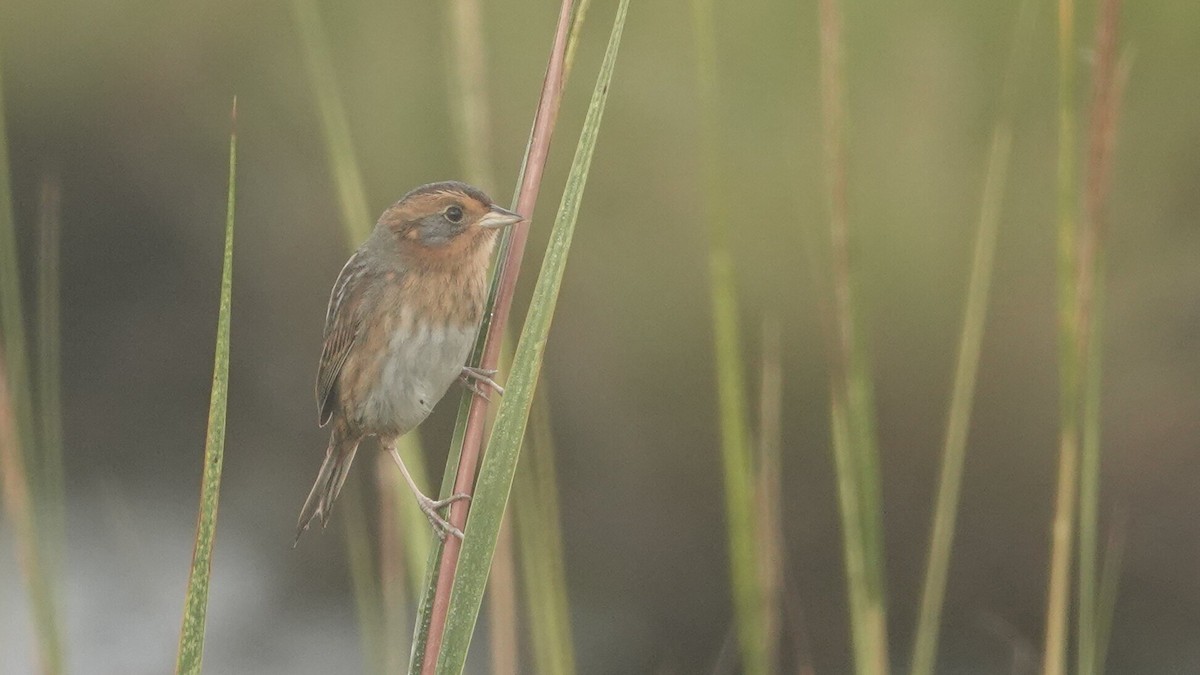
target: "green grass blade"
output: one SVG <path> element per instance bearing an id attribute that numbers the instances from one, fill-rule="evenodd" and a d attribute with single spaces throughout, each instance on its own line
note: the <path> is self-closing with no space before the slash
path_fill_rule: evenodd
<path id="1" fill-rule="evenodd" d="M 1059 339 L 1060 427 L 1058 478 L 1052 527 L 1051 556 L 1046 609 L 1042 672 L 1046 675 L 1060 675 L 1065 671 L 1071 556 L 1075 518 L 1078 454 L 1078 412 L 1079 400 L 1076 372 L 1074 305 L 1076 268 L 1076 198 L 1075 157 L 1077 150 L 1075 126 L 1075 64 L 1076 58 L 1074 0 L 1058 0 L 1058 72 L 1059 78 L 1057 199 L 1058 203 L 1057 256 L 1057 287 Z"/>
<path id="2" fill-rule="evenodd" d="M 201 671 L 208 594 L 217 517 L 225 435 L 228 383 L 236 171 L 236 131 L 230 135 L 229 176 L 222 277 L 213 376 L 205 450 L 200 502 L 193 556 L 187 591 L 176 669 L 177 674 L 193 675 Z M 232 114 L 236 125 L 236 97 Z"/>
<path id="3" fill-rule="evenodd" d="M 1091 323 L 1084 388 L 1080 469 L 1078 579 L 1078 623 L 1077 627 L 1078 673 L 1082 675 L 1098 674 L 1097 663 L 1101 656 L 1098 645 L 1097 594 L 1097 563 L 1100 491 L 1100 472 L 1101 334 L 1099 330 L 1103 323 L 1103 274 L 1097 274 L 1096 301 Z M 1103 261 L 1097 261 L 1098 269 L 1103 270 Z"/>
<path id="4" fill-rule="evenodd" d="M 717 62 L 712 0 L 696 0 L 693 5 L 698 87 L 703 126 L 702 143 L 707 218 L 710 232 L 709 270 L 722 461 L 729 561 L 737 640 L 743 671 L 751 675 L 765 675 L 768 668 L 767 636 L 761 613 L 765 600 L 760 577 L 759 553 L 755 539 L 754 469 L 747 418 L 747 398 L 739 331 L 739 314 L 734 267 L 729 245 L 728 208 L 720 172 L 718 141 L 721 126 L 718 121 Z"/>
<path id="5" fill-rule="evenodd" d="M 759 552 L 759 583 L 762 590 L 761 621 L 768 673 L 779 673 L 779 660 L 785 564 L 782 504 L 782 407 L 783 385 L 781 355 L 781 327 L 777 316 L 771 315 L 764 321 L 759 402 L 758 451 L 759 459 L 755 485 L 754 506 L 757 519 L 755 530 L 755 545 Z"/>
<path id="6" fill-rule="evenodd" d="M 883 540 L 879 496 L 880 490 L 874 424 L 874 406 L 869 364 L 859 336 L 859 311 L 854 300 L 854 280 L 851 260 L 848 194 L 844 59 L 841 10 L 837 0 L 821 0 L 819 7 L 821 92 L 824 129 L 824 158 L 830 220 L 832 299 L 827 327 L 833 366 L 831 370 L 831 434 L 843 531 L 843 543 L 855 667 L 858 673 L 885 673 L 889 670 L 883 560 Z"/>
<path id="7" fill-rule="evenodd" d="M 934 671 L 950 557 L 952 550 L 965 455 L 997 237 L 1000 209 L 1003 199 L 1012 142 L 1012 111 L 1016 86 L 1023 73 L 1036 16 L 1036 5 L 1030 0 L 1024 0 L 1020 5 L 1001 98 L 1000 112 L 992 134 L 985 176 L 974 252 L 942 452 L 943 456 L 931 530 L 925 577 L 919 608 L 910 671 L 913 675 L 928 675 Z"/>
<path id="8" fill-rule="evenodd" d="M 505 394 L 500 406 L 480 471 L 452 593 L 436 672 L 445 674 L 461 674 L 478 614 L 498 531 L 510 490 L 542 361 L 546 341 L 605 106 L 630 0 L 621 0 L 600 72 L 587 113 L 543 263 L 517 347 Z"/>
<path id="9" fill-rule="evenodd" d="M 1104 248 L 1105 231 L 1104 214 L 1110 188 L 1117 122 L 1130 65 L 1128 54 L 1118 59 L 1118 42 L 1121 7 L 1121 0 L 1102 0 L 1097 14 L 1083 197 L 1083 215 L 1080 226 L 1074 326 L 1076 331 L 1075 356 L 1078 360 L 1081 430 L 1079 541 L 1078 622 L 1077 630 L 1078 672 L 1082 675 L 1094 674 L 1100 655 L 1101 632 L 1098 628 L 1096 575 L 1100 487 L 1100 404 L 1105 261 Z"/>
<path id="10" fill-rule="evenodd" d="M 935 662 L 940 621 L 956 519 L 968 431 L 983 333 L 996 239 L 1000 203 L 1002 198 L 1012 140 L 1011 130 L 1004 124 L 996 126 L 992 138 L 978 230 L 956 367 L 943 449 L 943 457 L 930 540 L 930 546 L 913 653 L 911 672 L 915 675 L 932 674 Z"/>
<path id="11" fill-rule="evenodd" d="M 515 476 L 513 514 L 519 542 L 521 569 L 531 638 L 534 672 L 544 675 L 572 675 L 576 672 L 564 559 L 555 462 L 556 451 L 551 431 L 547 392 L 543 381 L 538 386 L 532 406 L 522 462 Z"/>

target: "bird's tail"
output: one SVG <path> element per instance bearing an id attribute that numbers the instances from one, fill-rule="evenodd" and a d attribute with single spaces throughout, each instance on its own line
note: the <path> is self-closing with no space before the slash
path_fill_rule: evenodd
<path id="1" fill-rule="evenodd" d="M 299 539 L 315 519 L 320 518 L 322 528 L 327 525 L 332 506 L 344 484 L 361 438 L 348 436 L 340 426 L 335 426 L 330 441 L 326 455 L 314 484 L 300 513 L 293 548 L 298 543 Z"/>

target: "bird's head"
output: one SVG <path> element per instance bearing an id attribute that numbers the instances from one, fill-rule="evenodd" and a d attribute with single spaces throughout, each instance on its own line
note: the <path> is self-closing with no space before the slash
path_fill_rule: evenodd
<path id="1" fill-rule="evenodd" d="M 490 254 L 491 245 L 500 229 L 521 221 L 523 217 L 496 204 L 481 190 L 460 182 L 449 181 L 425 185 L 411 191 L 384 212 L 377 226 L 395 241 L 402 252 L 415 257 L 446 262 L 466 257 L 485 248 L 485 255 Z"/>

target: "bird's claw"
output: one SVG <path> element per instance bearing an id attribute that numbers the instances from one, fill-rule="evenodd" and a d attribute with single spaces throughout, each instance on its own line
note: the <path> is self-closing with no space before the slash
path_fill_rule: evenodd
<path id="1" fill-rule="evenodd" d="M 498 372 L 497 370 L 464 366 L 459 377 L 460 382 L 470 391 L 486 400 L 490 401 L 488 394 L 477 385 L 482 384 L 493 390 L 500 395 L 504 395 L 504 388 L 492 379 Z"/>
<path id="2" fill-rule="evenodd" d="M 438 513 L 439 510 L 461 500 L 470 500 L 471 496 L 464 493 L 458 493 L 442 500 L 434 500 L 427 498 L 418 501 L 421 511 L 425 513 L 439 539 L 444 541 L 447 535 L 452 535 L 462 540 L 464 535 L 462 531 L 453 525 Z"/>

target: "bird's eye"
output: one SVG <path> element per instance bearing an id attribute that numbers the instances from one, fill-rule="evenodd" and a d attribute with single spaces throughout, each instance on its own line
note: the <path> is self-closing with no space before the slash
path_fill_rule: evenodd
<path id="1" fill-rule="evenodd" d="M 456 205 L 447 208 L 445 212 L 445 216 L 451 223 L 457 223 L 461 221 L 463 217 L 463 209 Z"/>

